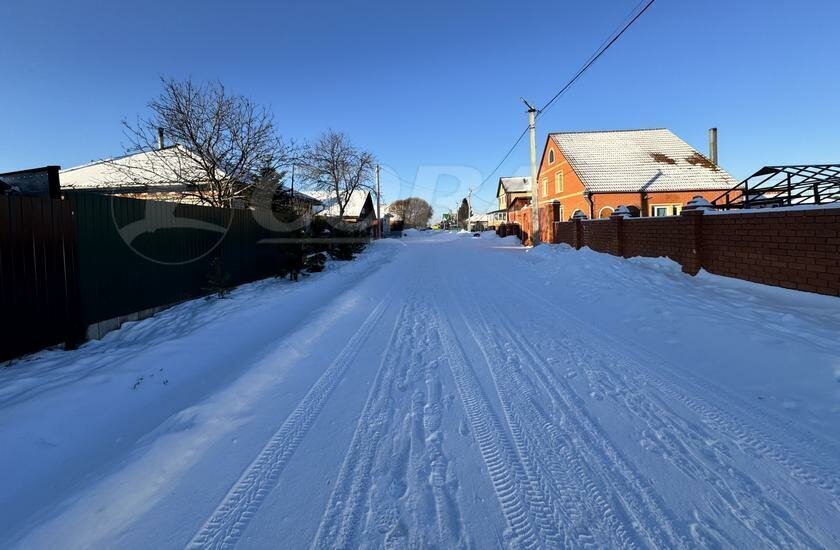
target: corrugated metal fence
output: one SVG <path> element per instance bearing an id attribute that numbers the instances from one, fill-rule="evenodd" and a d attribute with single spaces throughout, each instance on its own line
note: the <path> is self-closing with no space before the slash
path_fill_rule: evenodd
<path id="1" fill-rule="evenodd" d="M 195 206 L 84 193 L 66 193 L 66 200 L 0 196 L 0 361 L 62 342 L 76 343 L 82 341 L 87 325 L 190 299 L 213 291 L 211 277 L 217 261 L 230 286 L 276 275 L 291 256 L 300 258 L 301 244 L 287 238 L 301 237 L 301 228 L 282 223 L 269 212 L 262 215 L 246 210 Z M 275 244 L 263 244 L 263 239 L 273 239 Z"/>
<path id="2" fill-rule="evenodd" d="M 0 196 L 0 360 L 62 341 L 76 342 L 81 328 L 74 322 L 79 303 L 78 286 L 78 261 L 72 207 L 69 202 L 56 199 Z"/>

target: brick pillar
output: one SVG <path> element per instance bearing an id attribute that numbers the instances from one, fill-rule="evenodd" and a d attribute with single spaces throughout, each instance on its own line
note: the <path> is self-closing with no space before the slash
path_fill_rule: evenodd
<path id="1" fill-rule="evenodd" d="M 623 223 L 624 215 L 616 215 L 614 214 L 610 216 L 610 223 L 613 224 L 614 230 L 614 247 L 613 245 L 614 255 L 623 257 Z"/>
<path id="2" fill-rule="evenodd" d="M 703 210 L 683 210 L 681 214 L 684 222 L 687 226 L 685 231 L 687 252 L 684 260 L 682 263 L 682 271 L 689 274 L 694 275 L 702 268 L 702 232 Z"/>

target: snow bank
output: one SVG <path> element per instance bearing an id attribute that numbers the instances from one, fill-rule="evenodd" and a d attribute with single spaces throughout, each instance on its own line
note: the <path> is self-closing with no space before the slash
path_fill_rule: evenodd
<path id="1" fill-rule="evenodd" d="M 509 235 L 499 239 L 501 242 L 512 245 L 521 245 L 521 240 L 515 235 Z"/>

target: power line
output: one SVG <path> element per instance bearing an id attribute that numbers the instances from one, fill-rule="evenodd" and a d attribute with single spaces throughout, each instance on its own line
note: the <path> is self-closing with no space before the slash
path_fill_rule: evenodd
<path id="1" fill-rule="evenodd" d="M 589 69 L 651 6 L 656 0 L 648 0 L 639 11 L 639 7 L 646 0 L 641 0 L 628 15 L 629 20 L 605 39 L 583 66 L 576 73 L 542 108 L 538 109 L 537 116 L 539 116 L 545 111 Z M 477 187 L 479 189 L 490 180 L 508 159 L 528 132 L 530 128 L 526 127 L 514 142 L 491 172 L 481 181 Z M 400 177 L 397 173 L 393 171 L 398 180 L 410 185 L 423 189 L 432 190 L 408 181 Z"/>
<path id="2" fill-rule="evenodd" d="M 584 65 L 542 108 L 538 110 L 537 117 L 547 109 L 590 68 L 624 33 L 631 25 L 641 17 L 654 2 L 656 0 L 647 0 L 647 2 L 640 11 L 639 8 L 645 0 L 641 0 L 628 15 L 628 18 L 633 17 L 620 28 L 618 26 L 615 31 L 604 40 Z M 526 127 L 493 170 L 488 175 L 477 187 L 480 188 L 491 179 L 513 152 L 528 132 L 528 128 Z M 637 15 L 632 16 L 633 12 Z"/>
<path id="3" fill-rule="evenodd" d="M 496 166 L 488 175 L 486 178 L 485 177 L 477 187 L 480 188 L 499 170 L 504 163 L 510 156 L 528 132 L 529 128 L 527 126 L 508 150 L 501 160 Z"/>
<path id="4" fill-rule="evenodd" d="M 577 73 L 538 111 L 538 116 L 542 114 L 547 109 L 568 89 L 582 76 L 584 72 L 590 68 L 632 25 L 648 10 L 655 0 L 648 0 L 644 7 L 623 26 L 619 32 L 613 33 L 612 37 L 603 43 Z M 638 5 L 631 13 L 631 14 L 638 9 Z"/>

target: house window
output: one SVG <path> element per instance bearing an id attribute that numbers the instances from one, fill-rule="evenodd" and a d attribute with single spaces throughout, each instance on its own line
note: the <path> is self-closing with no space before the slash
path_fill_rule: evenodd
<path id="1" fill-rule="evenodd" d="M 660 204 L 658 205 L 651 205 L 650 215 L 654 217 L 662 217 L 675 215 L 679 215 L 683 206 L 679 204 Z"/>
<path id="2" fill-rule="evenodd" d="M 564 174 L 562 170 L 559 170 L 555 176 L 555 193 L 559 193 L 563 191 L 564 185 Z"/>
<path id="3" fill-rule="evenodd" d="M 599 212 L 598 217 L 601 219 L 609 218 L 612 213 L 615 212 L 613 208 L 609 206 L 604 206 L 606 207 L 601 208 Z"/>
<path id="4" fill-rule="evenodd" d="M 548 182 L 547 178 L 543 178 L 541 182 L 542 188 L 542 194 L 543 196 L 547 196 L 547 182 Z"/>
<path id="5" fill-rule="evenodd" d="M 549 154 L 548 156 L 549 160 L 549 164 L 553 164 L 555 161 L 555 154 L 554 150 L 549 150 Z"/>

